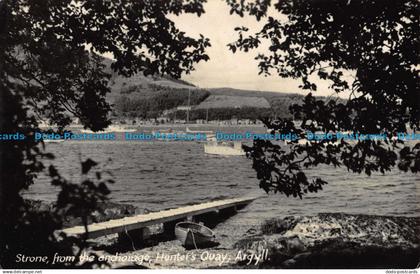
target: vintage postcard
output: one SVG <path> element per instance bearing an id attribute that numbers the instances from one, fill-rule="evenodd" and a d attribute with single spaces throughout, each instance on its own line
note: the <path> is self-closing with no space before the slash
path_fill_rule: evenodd
<path id="1" fill-rule="evenodd" d="M 418 273 L 420 258 L 420 162 L 419 21 L 419 2 L 415 0 L 85 0 L 60 1 L 0 0 L 0 268 L 3 273 L 49 273 L 56 268 L 77 271 L 104 269 L 123 271 L 130 269 L 190 270 L 213 269 L 219 271 L 277 269 L 310 272 L 316 269 L 367 271 L 379 270 L 383 273 Z"/>

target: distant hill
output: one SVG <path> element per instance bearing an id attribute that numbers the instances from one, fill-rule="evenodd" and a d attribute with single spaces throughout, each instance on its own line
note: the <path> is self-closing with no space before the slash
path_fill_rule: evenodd
<path id="1" fill-rule="evenodd" d="M 240 106 L 244 108 L 261 109 L 270 109 L 271 116 L 276 117 L 290 117 L 289 108 L 290 105 L 302 102 L 303 96 L 295 93 L 286 93 L 236 89 L 227 87 L 221 88 L 203 89 L 185 81 L 174 79 L 168 76 L 144 76 L 141 72 L 128 78 L 121 76 L 112 71 L 111 67 L 112 60 L 104 58 L 104 62 L 107 72 L 111 74 L 110 88 L 112 92 L 106 97 L 110 103 L 114 104 L 114 116 L 140 117 L 145 119 L 158 117 L 167 110 L 173 110 L 180 106 L 184 106 L 188 104 L 188 98 L 190 95 L 190 106 L 195 106 L 197 110 L 217 107 L 226 110 Z M 266 115 L 268 111 L 263 111 Z"/>
<path id="2" fill-rule="evenodd" d="M 131 92 L 132 94 L 128 97 L 148 97 L 152 96 L 156 89 L 156 87 L 164 87 L 172 89 L 182 89 L 186 90 L 193 89 L 198 89 L 192 84 L 182 80 L 174 79 L 168 76 L 144 76 L 143 73 L 138 73 L 130 77 L 125 77 L 118 74 L 114 72 L 111 68 L 112 60 L 104 57 L 103 62 L 106 66 L 105 71 L 111 75 L 110 83 L 111 93 L 109 93 L 107 97 L 110 102 L 113 103 L 123 94 L 127 94 L 131 91 L 136 90 L 136 92 Z"/>

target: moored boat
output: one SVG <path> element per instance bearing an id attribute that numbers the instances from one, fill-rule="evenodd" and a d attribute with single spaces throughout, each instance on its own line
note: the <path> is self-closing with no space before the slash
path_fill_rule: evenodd
<path id="1" fill-rule="evenodd" d="M 46 143 L 60 143 L 66 141 L 63 139 L 44 139 L 43 142 Z"/>
<path id="2" fill-rule="evenodd" d="M 175 235 L 177 239 L 181 242 L 184 247 L 189 248 L 194 247 L 196 248 L 210 245 L 215 242 L 215 233 L 209 228 L 203 225 L 192 222 L 180 222 L 175 225 Z"/>
<path id="3" fill-rule="evenodd" d="M 207 154 L 221 155 L 228 156 L 240 156 L 245 155 L 245 151 L 242 148 L 242 143 L 240 142 L 223 142 L 211 141 L 205 144 L 204 145 L 204 152 Z"/>
<path id="4" fill-rule="evenodd" d="M 192 130 L 187 127 L 186 128 L 186 132 L 189 133 L 195 133 L 210 134 L 214 134 L 214 132 L 213 131 L 199 130 Z"/>
<path id="5" fill-rule="evenodd" d="M 211 140 L 211 139 L 215 138 L 216 134 L 212 131 L 200 130 L 192 130 L 187 127 L 186 128 L 186 132 L 192 134 L 200 134 L 205 135 L 207 140 Z"/>

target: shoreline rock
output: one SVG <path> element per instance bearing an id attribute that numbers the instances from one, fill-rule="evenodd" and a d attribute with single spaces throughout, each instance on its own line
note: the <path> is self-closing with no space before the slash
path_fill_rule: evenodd
<path id="1" fill-rule="evenodd" d="M 261 226 L 261 235 L 242 240 L 235 244 L 237 248 L 247 248 L 252 252 L 256 244 L 264 243 L 270 254 L 269 259 L 258 266 L 262 268 L 406 268 L 415 268 L 420 263 L 420 218 L 414 217 L 381 216 L 367 215 L 357 215 L 338 213 L 324 213 L 313 216 L 289 216 L 285 218 L 268 220 Z"/>

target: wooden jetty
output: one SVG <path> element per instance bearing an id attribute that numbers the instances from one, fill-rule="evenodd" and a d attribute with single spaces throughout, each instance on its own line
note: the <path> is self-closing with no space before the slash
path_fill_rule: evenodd
<path id="1" fill-rule="evenodd" d="M 88 226 L 88 231 L 87 238 L 95 238 L 112 234 L 119 234 L 120 237 L 129 234 L 130 239 L 134 237 L 138 240 L 147 237 L 148 226 L 159 224 L 163 224 L 165 232 L 170 233 L 174 233 L 174 228 L 176 223 L 187 219 L 202 216 L 209 213 L 228 214 L 236 212 L 236 209 L 243 207 L 254 201 L 258 197 L 249 197 L 245 198 L 237 198 L 221 200 L 192 205 L 183 207 L 145 214 L 132 216 L 99 223 L 93 223 Z M 77 226 L 61 230 L 68 236 L 74 236 L 79 237 L 85 234 L 85 230 L 84 226 Z"/>

